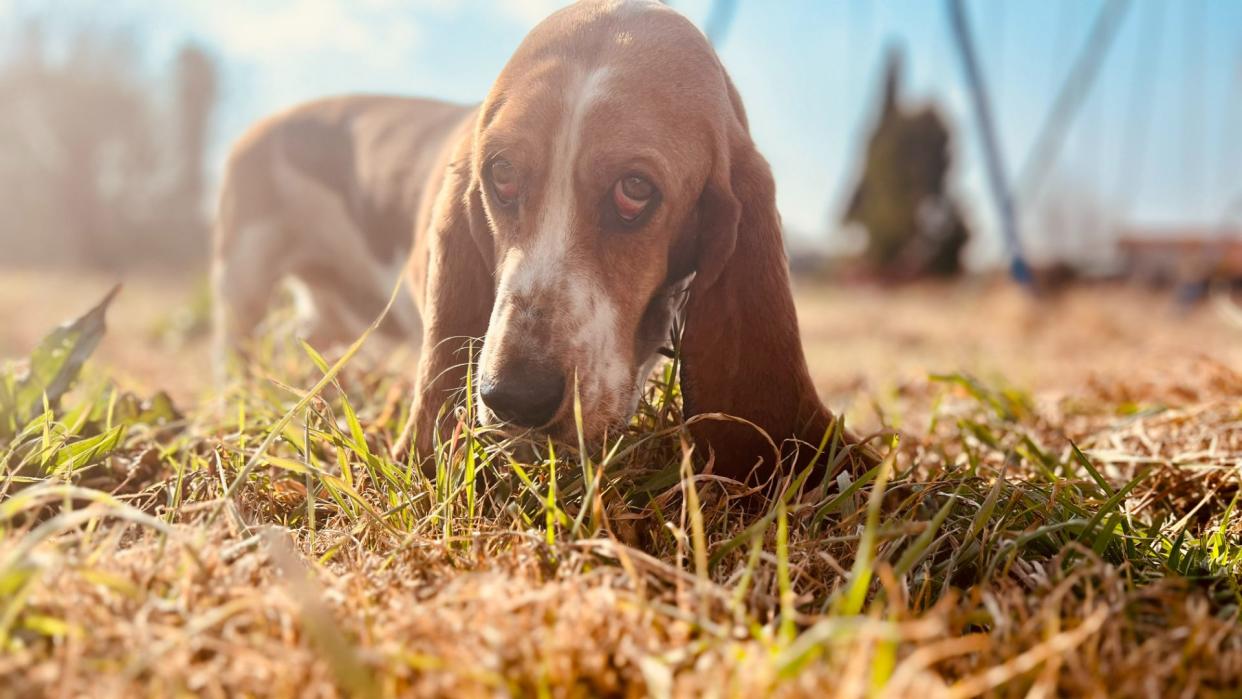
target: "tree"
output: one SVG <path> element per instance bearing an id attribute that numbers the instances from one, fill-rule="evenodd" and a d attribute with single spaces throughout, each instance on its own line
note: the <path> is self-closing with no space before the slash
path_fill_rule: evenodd
<path id="1" fill-rule="evenodd" d="M 7 214 L 0 221 L 0 247 L 4 263 L 84 264 L 115 269 L 149 262 L 201 260 L 206 228 L 202 216 L 205 150 L 216 93 L 215 70 L 206 52 L 189 45 L 177 55 L 173 104 L 156 79 L 146 73 L 138 44 L 129 31 L 89 23 L 73 26 L 56 25 L 37 15 L 25 19 L 8 55 L 0 56 L 0 99 L 7 108 L 0 111 L 0 202 Z"/>
<path id="2" fill-rule="evenodd" d="M 179 139 L 180 171 L 177 198 L 187 211 L 196 212 L 203 205 L 205 174 L 204 162 L 208 144 L 211 121 L 217 98 L 217 78 L 215 65 L 209 54 L 197 44 L 185 44 L 177 55 L 177 122 Z"/>
<path id="3" fill-rule="evenodd" d="M 899 51 L 891 49 L 886 63 L 880 107 L 866 150 L 863 170 L 846 212 L 844 221 L 861 225 L 869 235 L 865 257 L 875 269 L 886 276 L 903 279 L 926 275 L 949 276 L 961 271 L 960 254 L 969 238 L 969 232 L 948 189 L 948 176 L 951 169 L 950 133 L 947 124 L 935 107 L 930 105 L 911 110 L 904 105 L 901 97 L 902 61 Z"/>

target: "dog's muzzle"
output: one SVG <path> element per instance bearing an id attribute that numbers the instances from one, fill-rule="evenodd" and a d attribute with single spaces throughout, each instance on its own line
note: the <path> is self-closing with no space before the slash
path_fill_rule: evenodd
<path id="1" fill-rule="evenodd" d="M 492 376 L 485 375 L 480 382 L 480 396 L 485 406 L 499 419 L 507 423 L 524 428 L 536 428 L 546 425 L 554 419 L 564 399 L 566 382 L 564 373 L 557 368 L 530 362 L 522 361 L 506 367 Z"/>

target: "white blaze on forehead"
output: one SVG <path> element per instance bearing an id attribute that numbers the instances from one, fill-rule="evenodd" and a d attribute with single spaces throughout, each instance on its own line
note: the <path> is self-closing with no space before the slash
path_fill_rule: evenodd
<path id="1" fill-rule="evenodd" d="M 528 293 L 553 282 L 562 271 L 570 243 L 575 214 L 574 174 L 582 144 L 586 119 L 595 103 L 605 94 L 604 90 L 609 74 L 609 68 L 601 67 L 584 74 L 580 73 L 567 90 L 564 100 L 563 117 L 558 125 L 546 166 L 544 192 L 535 226 L 535 238 L 523 254 L 524 260 L 514 271 L 511 282 L 513 292 Z"/>
<path id="2" fill-rule="evenodd" d="M 485 362 L 501 347 L 522 339 L 510 333 L 522 333 L 521 327 L 532 309 L 523 307 L 530 303 L 555 305 L 539 309 L 556 318 L 554 342 L 565 342 L 568 352 L 558 356 L 568 373 L 576 372 L 579 392 L 585 409 L 614 417 L 626 407 L 631 382 L 628 353 L 617 335 L 618 309 L 602 284 L 583 271 L 574 268 L 569 254 L 576 228 L 585 222 L 577 221 L 575 175 L 583 147 L 586 122 L 593 108 L 605 94 L 610 70 L 602 67 L 575 74 L 566 90 L 561 119 L 556 128 L 544 170 L 544 185 L 531 241 L 513 247 L 500 261 L 498 290 L 483 358 Z"/>

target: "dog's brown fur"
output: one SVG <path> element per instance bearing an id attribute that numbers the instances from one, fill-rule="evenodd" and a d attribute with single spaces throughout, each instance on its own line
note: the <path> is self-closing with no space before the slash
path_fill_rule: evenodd
<path id="1" fill-rule="evenodd" d="M 311 343 L 322 346 L 353 340 L 384 307 L 410 249 L 413 229 L 425 225 L 427 192 L 439 186 L 440 146 L 471 121 L 473 108 L 425 100 L 378 96 L 347 96 L 312 102 L 274 116 L 252 127 L 234 146 L 226 167 L 213 252 L 218 317 L 217 336 L 224 347 L 239 347 L 263 318 L 276 285 L 285 278 L 296 278 L 309 294 L 314 314 L 304 318 Z M 419 320 L 408 303 L 396 312 L 388 329 L 398 333 L 416 332 Z"/>
<path id="2" fill-rule="evenodd" d="M 387 98 L 346 98 L 309 105 L 262 124 L 239 145 L 230 164 L 217 248 L 222 337 L 233 343 L 249 332 L 272 284 L 282 274 L 299 275 L 316 296 L 336 294 L 363 319 L 382 302 L 383 265 L 410 248 L 407 279 L 422 322 L 422 351 L 410 431 L 419 454 L 430 452 L 441 406 L 466 380 L 465 338 L 479 338 L 478 374 L 484 378 L 510 375 L 532 358 L 576 378 L 591 440 L 628 419 L 651 359 L 665 341 L 676 304 L 686 290 L 681 377 L 688 416 L 723 413 L 747 420 L 779 444 L 790 438 L 817 445 L 833 420 L 814 392 L 801 347 L 770 169 L 752 142 L 742 102 L 707 40 L 689 21 L 655 2 L 582 2 L 555 14 L 530 32 L 477 110 L 430 102 Z M 753 426 L 701 417 L 690 427 L 701 454 L 712 454 L 715 472 L 740 479 L 769 476 L 782 456 Z M 606 213 L 614 182 L 639 172 L 660 190 L 656 208 L 639 228 L 620 228 Z M 491 190 L 487 167 L 501 155 L 516 169 L 521 185 L 518 203 L 502 203 Z M 340 237 L 324 259 L 300 255 L 307 227 L 326 227 Z M 310 208 L 279 185 L 282 169 L 293 169 L 321 200 Z M 540 429 L 563 437 L 571 433 L 573 392 L 567 389 L 554 418 Z M 393 217 L 368 223 L 369 210 L 392 211 Z M 264 240 L 242 244 L 247 225 Z M 355 332 L 332 321 L 319 331 Z M 322 136 L 309 139 L 296 135 L 308 128 Z M 373 263 L 352 262 L 365 254 Z"/>

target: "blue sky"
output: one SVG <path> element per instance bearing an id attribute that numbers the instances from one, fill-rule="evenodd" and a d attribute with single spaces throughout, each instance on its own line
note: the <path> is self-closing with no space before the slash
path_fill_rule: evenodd
<path id="1" fill-rule="evenodd" d="M 1073 247 L 1116 222 L 1215 225 L 1231 200 L 1242 195 L 1242 2 L 1231 0 L 1134 0 L 1091 94 L 1080 113 L 1046 189 L 1024 229 L 1029 247 L 1039 250 Z M 956 185 L 980 234 L 971 254 L 976 261 L 994 260 L 998 252 L 991 202 L 986 196 L 972 113 L 941 0 L 740 0 L 736 20 L 719 49 L 748 106 L 755 137 L 776 171 L 780 204 L 790 231 L 808 241 L 839 235 L 835 225 L 855 171 L 862 133 L 875 99 L 877 71 L 887 45 L 900 42 L 907 54 L 907 95 L 916 100 L 936 99 L 956 127 Z M 148 44 L 153 65 L 188 37 L 214 46 L 225 67 L 226 93 L 217 136 L 221 150 L 247 123 L 266 112 L 318 95 L 354 91 L 405 93 L 477 101 L 529 28 L 562 2 L 553 0 L 0 0 L 0 8 L 38 6 L 134 26 Z M 968 0 L 968 8 L 993 94 L 1005 158 L 1016 173 L 1104 0 Z M 673 0 L 672 5 L 703 26 L 711 0 Z M 1049 232 L 1047 220 L 1070 221 Z"/>

